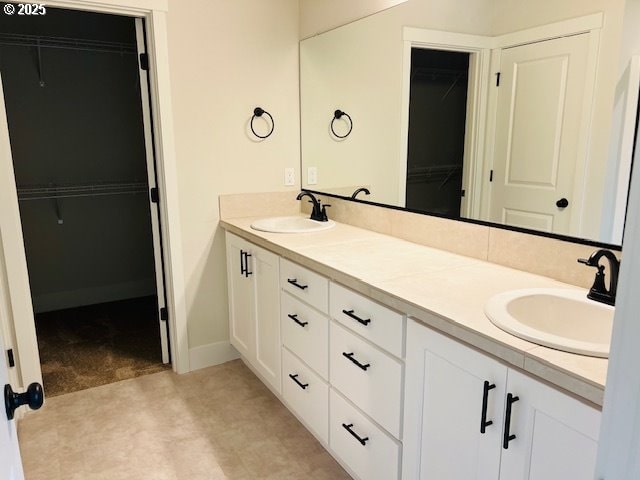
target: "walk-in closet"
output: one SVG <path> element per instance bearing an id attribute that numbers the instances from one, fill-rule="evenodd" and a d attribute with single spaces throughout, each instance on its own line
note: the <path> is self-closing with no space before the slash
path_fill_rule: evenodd
<path id="1" fill-rule="evenodd" d="M 154 372 L 168 367 L 167 325 L 163 318 L 164 296 L 157 205 L 149 191 L 155 184 L 151 119 L 148 106 L 142 21 L 127 17 L 49 8 L 42 16 L 3 15 L 0 19 L 0 68 L 29 277 L 45 392 L 52 396 Z"/>

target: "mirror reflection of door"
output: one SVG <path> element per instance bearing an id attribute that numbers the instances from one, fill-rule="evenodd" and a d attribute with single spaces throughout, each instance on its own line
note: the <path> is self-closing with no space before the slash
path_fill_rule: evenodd
<path id="1" fill-rule="evenodd" d="M 588 65 L 589 35 L 583 34 L 504 49 L 501 56 L 500 80 L 499 84 L 493 176 L 491 187 L 489 220 L 509 225 L 568 235 L 573 215 L 580 215 L 581 182 L 576 177 L 580 152 L 584 146 L 580 134 L 584 107 L 589 103 L 585 97 L 585 81 Z"/>
<path id="2" fill-rule="evenodd" d="M 463 195 L 463 168 L 470 53 L 412 48 L 411 59 L 406 196 L 406 208 L 457 218 L 461 216 L 461 199 Z"/>

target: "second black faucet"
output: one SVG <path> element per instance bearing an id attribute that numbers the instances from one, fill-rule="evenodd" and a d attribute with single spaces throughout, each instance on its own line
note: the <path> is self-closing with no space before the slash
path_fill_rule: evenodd
<path id="1" fill-rule="evenodd" d="M 589 292 L 588 297 L 593 300 L 611 305 L 615 305 L 620 262 L 612 251 L 601 249 L 596 251 L 587 259 L 578 258 L 578 262 L 598 269 L 595 278 L 594 283 Z M 603 257 L 609 261 L 610 280 L 608 290 L 605 284 L 605 267 L 598 262 Z"/>

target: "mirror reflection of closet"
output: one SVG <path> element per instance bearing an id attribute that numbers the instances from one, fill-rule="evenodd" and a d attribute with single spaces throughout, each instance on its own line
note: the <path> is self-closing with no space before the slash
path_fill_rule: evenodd
<path id="1" fill-rule="evenodd" d="M 464 192 L 462 186 L 469 61 L 469 53 L 412 48 L 411 55 L 410 92 L 406 192 L 406 208 L 420 211 L 445 215 L 454 218 L 460 217 L 460 205 Z"/>

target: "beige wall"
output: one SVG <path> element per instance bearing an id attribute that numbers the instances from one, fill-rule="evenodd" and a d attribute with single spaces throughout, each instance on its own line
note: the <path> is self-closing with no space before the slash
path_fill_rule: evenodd
<path id="1" fill-rule="evenodd" d="M 408 0 L 299 0 L 300 6 L 300 38 L 306 38 L 367 16 L 407 1 Z"/>
<path id="2" fill-rule="evenodd" d="M 218 227 L 218 195 L 223 193 L 290 190 L 294 196 L 300 186 L 283 187 L 283 168 L 293 166 L 299 179 L 298 28 L 298 0 L 182 0 L 170 4 L 168 19 L 169 49 L 183 245 L 189 344 L 190 348 L 228 340 L 228 321 L 224 235 Z M 275 133 L 263 142 L 256 142 L 247 134 L 248 122 L 255 106 L 261 106 L 272 114 L 275 120 Z"/>

